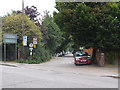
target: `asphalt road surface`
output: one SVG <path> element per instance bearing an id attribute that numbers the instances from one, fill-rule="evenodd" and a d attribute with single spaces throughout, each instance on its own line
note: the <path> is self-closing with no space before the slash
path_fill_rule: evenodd
<path id="1" fill-rule="evenodd" d="M 73 58 L 70 53 L 69 55 L 68 55 L 64 57 L 57 57 L 52 59 L 52 60 L 45 63 L 39 64 L 24 64 L 12 63 L 12 65 L 0 65 L 1 68 L 2 66 L 2 70 L 0 70 L 0 72 L 2 76 L 2 88 L 118 88 L 118 80 L 119 79 L 110 77 L 110 76 L 118 73 L 118 72 L 117 68 L 113 67 L 99 67 L 92 65 L 86 65 L 76 66 L 75 67 Z M 10 62 L 9 64 L 11 64 Z"/>

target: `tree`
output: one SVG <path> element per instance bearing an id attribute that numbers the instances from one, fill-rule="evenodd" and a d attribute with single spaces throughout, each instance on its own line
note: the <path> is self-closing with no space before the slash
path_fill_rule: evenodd
<path id="1" fill-rule="evenodd" d="M 40 31 L 42 34 L 42 39 L 43 37 L 42 42 L 44 43 L 44 47 L 47 48 L 50 52 L 50 54 L 54 54 L 56 50 L 57 47 L 60 46 L 61 42 L 63 39 L 61 38 L 62 34 L 62 33 L 59 28 L 56 24 L 57 23 L 54 23 L 53 19 L 49 14 L 49 12 L 45 11 L 44 14 L 46 15 L 43 16 L 41 21 L 43 22 L 41 24 L 39 20 L 35 20 L 37 17 L 38 16 L 40 15 L 39 12 L 38 12 L 36 7 L 35 6 L 31 6 L 29 9 L 28 5 L 25 9 L 25 14 L 33 21 L 34 21 L 35 24 L 39 27 L 40 27 Z M 17 11 L 17 13 L 23 13 L 21 11 Z"/>
<path id="2" fill-rule="evenodd" d="M 13 15 L 3 17 L 2 20 L 3 20 L 2 25 L 3 29 L 2 27 L 3 31 L 3 33 L 10 33 L 17 34 L 18 38 L 18 43 L 22 44 L 22 26 L 21 28 L 22 24 L 22 15 L 21 14 L 17 15 L 15 14 L 11 14 Z M 36 26 L 33 21 L 31 21 L 25 14 L 25 20 L 24 18 L 25 22 L 25 35 L 29 36 L 28 37 L 28 43 L 31 42 L 31 41 L 33 37 L 37 37 L 38 38 L 38 42 L 39 44 L 42 38 L 41 35 L 41 33 L 39 30 L 39 27 Z"/>
<path id="3" fill-rule="evenodd" d="M 35 22 L 38 21 L 37 17 L 41 14 L 37 11 L 37 7 L 33 6 L 29 7 L 28 6 L 24 9 L 25 11 L 25 13 L 30 19 L 31 20 Z M 20 10 L 17 11 L 18 14 L 23 12 Z"/>
<path id="4" fill-rule="evenodd" d="M 119 19 L 120 11 L 120 2 L 118 3 L 97 3 L 99 2 L 91 3 L 86 2 L 84 3 L 77 3 L 58 2 L 56 5 L 56 9 L 60 12 L 56 13 L 55 11 L 54 15 L 55 21 L 62 31 L 63 31 L 67 34 L 72 36 L 72 39 L 74 43 L 74 46 L 77 47 L 78 50 L 80 46 L 84 46 L 87 48 L 92 47 L 93 49 L 93 57 L 94 59 L 95 55 L 97 49 L 104 51 L 106 49 L 111 49 L 109 48 L 115 49 L 119 49 L 120 47 L 120 17 Z M 75 7 L 72 6 L 75 5 Z"/>
<path id="5" fill-rule="evenodd" d="M 118 4 L 120 3 L 107 3 L 105 4 L 101 7 L 101 8 L 97 6 L 93 9 L 94 13 L 95 17 L 96 15 L 96 20 L 98 28 L 97 30 L 96 37 L 96 42 L 95 40 L 96 46 L 94 47 L 101 48 L 119 48 L 120 46 L 119 47 L 120 43 L 119 45 L 120 41 L 119 36 L 120 31 L 119 27 L 120 25 L 119 21 L 120 22 L 119 18 L 117 18 L 119 15 L 118 16 L 120 9 L 118 6 L 119 6 Z"/>
<path id="6" fill-rule="evenodd" d="M 46 48 L 48 48 L 53 56 L 53 54 L 54 54 L 57 48 L 57 47 L 61 45 L 61 41 L 65 38 L 62 37 L 62 32 L 56 24 L 57 23 L 54 23 L 53 19 L 49 14 L 49 12 L 45 12 L 45 14 L 43 18 L 44 18 L 43 23 L 42 27 L 43 25 L 45 30 L 46 27 L 47 31 L 46 38 L 47 36 L 46 41 L 46 45 L 45 43 Z"/>
<path id="7" fill-rule="evenodd" d="M 57 6 L 56 6 L 59 11 L 60 12 L 55 14 L 57 15 L 54 14 L 55 21 L 63 31 L 67 33 L 67 34 L 72 36 L 72 40 L 74 41 L 75 45 L 80 46 L 85 46 L 87 42 L 88 43 L 91 40 L 93 39 L 91 38 L 88 39 L 87 37 L 91 35 L 91 36 L 95 34 L 91 31 L 94 29 L 90 29 L 94 27 L 91 27 L 94 21 L 94 16 L 91 16 L 93 15 L 89 12 L 91 12 L 91 8 L 85 5 L 83 4 L 85 3 L 63 3 L 61 4 L 56 4 L 58 5 L 62 5 L 63 6 Z M 58 7 L 63 7 L 64 4 L 65 7 L 66 5 L 66 8 L 58 9 Z M 74 6 L 75 5 L 77 6 L 70 8 L 72 7 L 69 7 L 70 6 Z M 68 6 L 68 7 L 67 9 L 67 4 Z"/>
<path id="8" fill-rule="evenodd" d="M 63 33 L 63 37 L 66 39 L 62 40 L 62 42 L 61 47 L 60 45 L 57 49 L 57 52 L 60 51 L 66 50 L 68 47 L 66 47 L 70 45 L 70 48 L 72 44 L 69 43 L 73 43 L 73 38 L 71 34 L 70 35 L 71 32 L 74 28 L 73 24 L 71 24 L 69 23 L 73 21 L 77 18 L 72 16 L 76 16 L 74 14 L 74 8 L 76 7 L 77 3 L 72 2 L 74 3 L 65 2 L 64 4 L 64 2 L 58 3 L 60 2 L 56 2 L 56 6 L 54 6 L 58 9 L 59 13 L 55 12 L 54 13 L 54 20 L 55 22 L 59 27 Z"/>
<path id="9" fill-rule="evenodd" d="M 119 38 L 119 34 L 120 28 L 119 30 L 120 23 L 119 23 L 120 21 L 118 17 L 119 17 L 119 12 L 120 10 L 119 3 L 76 3 L 66 3 L 60 2 L 56 4 L 56 8 L 60 11 L 59 12 L 54 14 L 55 20 L 55 21 L 63 31 L 64 31 L 68 34 L 71 35 L 73 40 L 75 44 L 79 46 L 83 46 L 97 48 L 115 48 L 119 48 L 119 42 L 120 42 Z M 71 7 L 75 4 L 76 6 L 75 8 Z M 110 37 L 112 38 L 109 38 Z"/>
<path id="10" fill-rule="evenodd" d="M 21 50 L 22 46 L 22 14 L 16 14 L 18 15 L 14 14 L 10 14 L 12 15 L 2 17 L 2 27 L 3 33 L 8 33 L 17 34 L 18 48 L 20 48 Z M 24 27 L 25 32 L 24 33 L 28 38 L 28 44 L 31 43 L 32 43 L 33 39 L 33 37 L 36 37 L 38 40 L 37 48 L 38 47 L 42 45 L 41 41 L 42 39 L 42 38 L 40 30 L 39 31 L 40 28 L 34 24 L 34 22 L 29 19 L 30 18 L 25 15 L 24 19 L 25 23 L 25 29 Z M 26 58 L 29 58 L 29 48 L 27 47 L 25 47 L 25 50 Z"/>

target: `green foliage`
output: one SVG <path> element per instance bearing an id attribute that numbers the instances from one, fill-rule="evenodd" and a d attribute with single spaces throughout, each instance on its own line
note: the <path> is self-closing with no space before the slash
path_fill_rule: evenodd
<path id="1" fill-rule="evenodd" d="M 3 20 L 2 25 L 3 29 L 2 27 L 3 31 L 3 33 L 10 33 L 17 34 L 18 40 L 18 42 L 21 46 L 22 42 L 22 14 L 17 14 L 19 15 L 13 14 L 12 15 L 3 17 L 2 20 Z M 38 38 L 38 43 L 40 43 L 42 38 L 41 36 L 41 32 L 39 31 L 39 27 L 36 26 L 33 21 L 32 21 L 25 15 L 24 19 L 25 25 L 24 33 L 25 32 L 24 34 L 27 36 L 28 36 L 28 43 L 32 43 L 30 42 L 33 40 L 33 36 L 34 37 Z"/>
<path id="2" fill-rule="evenodd" d="M 62 30 L 69 35 L 71 35 L 74 42 L 76 46 L 76 47 L 83 46 L 97 48 L 119 48 L 120 46 L 120 17 L 119 19 L 120 11 L 120 3 L 76 3 L 58 2 L 57 1 L 56 8 L 59 12 L 57 14 L 55 11 L 54 15 L 54 19 L 55 21 Z M 75 8 L 74 6 L 75 4 Z"/>
<path id="3" fill-rule="evenodd" d="M 107 2 L 109 3 L 103 2 L 83 2 L 85 3 L 79 2 L 81 3 L 75 2 L 76 3 L 70 2 L 57 2 L 56 5 L 56 9 L 60 12 L 54 12 L 54 20 L 61 30 L 66 33 L 67 37 L 71 35 L 72 41 L 73 39 L 74 44 L 72 47 L 76 50 L 78 50 L 80 46 L 84 46 L 87 48 L 92 47 L 96 52 L 96 49 L 101 49 L 103 50 L 107 48 L 107 49 L 116 48 L 120 48 L 120 10 L 120 2 L 113 3 Z M 105 56 L 107 63 L 110 59 L 111 62 L 112 64 L 115 59 L 113 55 L 113 53 L 106 53 L 106 58 Z M 95 52 L 93 55 L 93 60 L 95 57 Z M 117 57 L 116 54 L 115 56 Z"/>
<path id="4" fill-rule="evenodd" d="M 117 9 L 118 7 L 115 9 L 114 4 L 116 7 L 118 3 L 108 3 L 104 4 L 102 8 L 98 8 L 100 9 L 96 11 L 99 11 L 99 14 L 98 12 L 93 14 L 97 17 L 96 18 L 98 26 L 97 35 L 96 33 L 97 37 L 96 35 L 96 41 L 95 39 L 96 46 L 94 45 L 95 47 L 100 48 L 119 48 L 120 46 L 119 47 L 120 43 L 120 38 L 119 40 L 120 35 L 119 32 L 120 34 L 119 23 L 120 19 L 116 17 L 120 16 L 117 14 L 115 16 L 115 13 L 120 11 L 120 7 L 119 9 Z M 113 13 L 113 10 L 111 10 L 113 6 L 115 10 L 113 15 L 112 11 Z M 96 9 L 95 7 L 94 10 Z M 111 6 L 112 5 L 112 7 Z"/>
<path id="5" fill-rule="evenodd" d="M 40 46 L 41 47 L 36 47 L 38 48 L 33 50 L 33 54 L 31 58 L 29 55 L 28 55 L 26 59 L 22 59 L 22 58 L 19 60 L 16 61 L 19 63 L 24 63 L 33 64 L 37 64 L 48 61 L 52 58 L 51 57 L 50 52 L 46 49 L 44 47 Z M 28 49 L 28 51 L 29 51 L 29 50 Z"/>
<path id="6" fill-rule="evenodd" d="M 50 16 L 49 16 L 48 12 L 45 13 L 45 17 L 44 15 L 42 26 L 40 23 L 37 18 L 37 17 L 40 13 L 38 12 L 36 7 L 34 6 L 30 6 L 32 7 L 26 7 L 25 10 L 24 22 L 25 24 L 24 33 L 28 38 L 28 44 L 33 42 L 33 38 L 37 38 L 37 48 L 34 48 L 33 51 L 33 55 L 31 60 L 30 53 L 30 51 L 28 46 L 24 47 L 25 51 L 25 59 L 23 60 L 21 59 L 16 62 L 25 63 L 30 63 L 28 64 L 35 63 L 39 63 L 43 62 L 48 61 L 50 60 L 52 55 L 54 55 L 57 48 L 58 47 L 60 46 L 62 41 L 64 38 L 62 36 L 63 34 L 59 28 L 54 22 L 52 17 Z M 13 13 L 3 17 L 2 16 L 3 20 L 3 33 L 10 33 L 17 34 L 18 38 L 18 45 L 20 56 L 24 55 L 21 53 L 23 52 L 22 49 L 22 11 L 18 10 L 20 11 L 13 11 Z"/>
<path id="7" fill-rule="evenodd" d="M 25 26 L 24 31 L 25 29 L 25 34 L 28 38 L 28 44 L 31 43 L 32 43 L 33 39 L 33 38 L 37 38 L 37 49 L 34 49 L 33 52 L 34 53 L 33 56 L 32 60 L 34 60 L 37 62 L 32 61 L 34 62 L 30 61 L 29 48 L 27 45 L 25 48 L 25 58 L 26 56 L 25 60 L 20 59 L 19 61 L 18 59 L 18 62 L 23 63 L 23 62 L 30 63 L 39 63 L 45 61 L 50 60 L 51 57 L 50 56 L 47 51 L 43 46 L 42 48 L 43 44 L 42 41 L 41 43 L 42 38 L 41 34 L 40 29 L 38 26 L 37 27 L 33 21 L 32 21 L 25 15 L 24 20 L 25 22 Z M 11 14 L 11 15 L 3 17 L 3 24 L 2 22 L 3 29 L 3 33 L 12 33 L 17 34 L 18 40 L 18 47 L 20 50 L 20 56 L 22 56 L 22 15 L 20 14 Z"/>
<path id="8" fill-rule="evenodd" d="M 30 64 L 40 64 L 35 60 L 31 60 L 26 63 Z"/>
<path id="9" fill-rule="evenodd" d="M 50 52 L 52 56 L 55 52 L 58 46 L 60 46 L 62 41 L 64 38 L 62 37 L 63 33 L 56 24 L 57 23 L 54 23 L 53 19 L 50 15 L 49 17 L 49 13 L 47 12 L 46 11 L 44 18 L 43 24 L 44 26 L 47 30 L 47 38 L 48 36 L 47 40 L 47 44 L 46 42 L 45 46 Z"/>
<path id="10" fill-rule="evenodd" d="M 26 63 L 26 60 L 23 60 L 21 57 L 20 59 L 15 62 L 22 63 Z"/>
<path id="11" fill-rule="evenodd" d="M 15 62 L 20 63 L 24 63 L 24 61 L 22 60 L 18 60 Z"/>
<path id="12" fill-rule="evenodd" d="M 86 7 L 83 3 L 62 3 L 62 6 L 65 5 L 66 7 L 66 5 L 70 6 L 68 5 L 73 6 L 74 4 L 77 6 L 73 8 L 64 8 L 59 11 L 59 13 L 55 14 L 54 15 L 54 19 L 55 21 L 63 31 L 67 33 L 67 37 L 69 35 L 70 37 L 70 34 L 73 41 L 74 41 L 75 45 L 79 46 L 83 46 L 87 44 L 86 43 L 90 42 L 90 41 L 95 39 L 91 38 L 86 38 L 90 36 L 90 37 L 94 36 L 94 33 L 92 31 L 96 30 L 94 28 L 93 30 L 92 24 L 94 21 L 94 16 L 89 12 L 91 12 L 91 8 L 87 6 Z M 57 7 L 61 7 L 61 6 L 55 6 Z"/>
<path id="13" fill-rule="evenodd" d="M 51 59 L 51 55 L 48 49 L 44 49 L 46 48 L 43 46 L 39 46 L 41 47 L 37 47 L 37 49 L 34 49 L 33 54 L 33 55 L 32 59 L 35 60 L 42 62 L 40 61 L 44 62 L 47 61 Z"/>
<path id="14" fill-rule="evenodd" d="M 41 61 L 42 62 L 35 60 L 31 60 L 23 59 L 25 60 L 21 59 L 16 61 L 17 63 L 21 63 L 34 64 L 38 64 L 43 62 Z"/>

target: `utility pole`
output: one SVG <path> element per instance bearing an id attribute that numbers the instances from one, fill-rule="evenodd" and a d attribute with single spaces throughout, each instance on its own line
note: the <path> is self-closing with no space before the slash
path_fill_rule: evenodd
<path id="1" fill-rule="evenodd" d="M 24 0 L 22 0 L 22 39 L 23 47 L 22 45 L 23 52 L 23 56 L 22 56 L 24 60 L 24 41 L 23 43 L 24 37 Z"/>

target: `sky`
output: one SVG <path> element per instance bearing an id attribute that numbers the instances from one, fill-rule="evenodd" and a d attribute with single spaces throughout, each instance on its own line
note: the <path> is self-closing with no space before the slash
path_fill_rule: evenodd
<path id="1" fill-rule="evenodd" d="M 57 11 L 54 7 L 55 5 L 55 0 L 24 0 L 24 7 L 28 6 L 32 6 L 33 5 L 37 7 L 39 13 L 40 11 L 41 15 L 43 15 L 43 11 L 47 10 L 48 12 L 49 10 L 51 15 L 54 10 Z M 2 16 L 6 15 L 6 14 L 11 12 L 13 10 L 22 10 L 22 0 L 1 0 L 0 5 L 0 16 Z"/>

